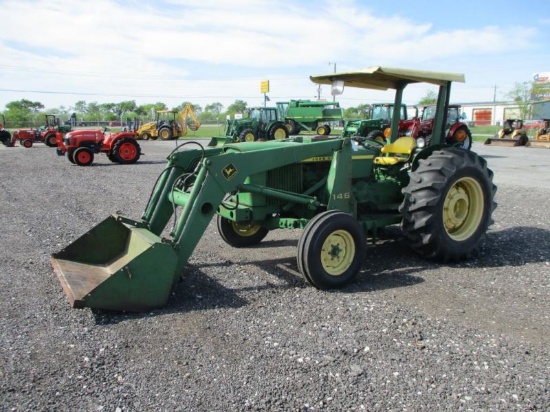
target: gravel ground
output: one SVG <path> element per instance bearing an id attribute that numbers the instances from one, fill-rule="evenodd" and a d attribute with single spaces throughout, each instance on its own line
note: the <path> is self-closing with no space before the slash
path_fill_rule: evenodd
<path id="1" fill-rule="evenodd" d="M 479 258 L 459 264 L 442 265 L 423 260 L 410 251 L 397 226 L 388 228 L 376 246 L 369 248 L 367 261 L 357 281 L 343 290 L 324 292 L 307 285 L 298 273 L 294 254 L 300 231 L 273 231 L 260 246 L 243 251 L 226 246 L 211 223 L 190 260 L 183 277 L 165 309 L 139 314 L 70 309 L 48 258 L 116 210 L 138 220 L 173 142 L 141 142 L 145 155 L 137 165 L 113 165 L 102 155 L 88 168 L 74 166 L 40 143 L 29 149 L 0 147 L 0 245 L 0 411 L 194 411 L 293 410 L 444 411 L 550 410 L 550 285 L 549 152 L 542 149 L 473 147 L 488 159 L 499 187 L 493 224 Z"/>

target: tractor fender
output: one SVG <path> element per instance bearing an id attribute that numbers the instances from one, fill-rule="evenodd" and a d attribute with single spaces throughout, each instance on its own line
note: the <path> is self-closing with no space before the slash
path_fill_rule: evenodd
<path id="1" fill-rule="evenodd" d="M 420 150 L 419 152 L 415 154 L 411 167 L 412 171 L 416 170 L 419 164 L 419 161 L 423 159 L 427 159 L 434 151 L 440 150 L 444 148 L 450 147 L 449 145 L 441 144 L 438 144 L 434 145 L 429 145 Z"/>
<path id="2" fill-rule="evenodd" d="M 463 126 L 464 126 L 468 127 L 464 124 L 465 123 L 459 122 L 452 124 L 447 134 L 448 137 L 453 136 L 457 129 Z"/>

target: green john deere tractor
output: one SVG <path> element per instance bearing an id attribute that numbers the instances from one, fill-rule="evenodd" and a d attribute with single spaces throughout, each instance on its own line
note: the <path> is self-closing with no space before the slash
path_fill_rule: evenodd
<path id="1" fill-rule="evenodd" d="M 258 244 L 274 229 L 303 229 L 296 250 L 297 268 L 307 282 L 320 289 L 341 287 L 349 283 L 359 272 L 366 258 L 367 236 L 375 237 L 378 230 L 389 225 L 400 224 L 411 248 L 424 258 L 445 262 L 469 258 L 478 250 L 492 221 L 496 188 L 485 160 L 473 152 L 445 143 L 446 106 L 453 81 L 464 82 L 463 74 L 378 67 L 311 77 L 314 83 L 333 85 L 334 95 L 342 91 L 343 86 L 395 90 L 394 107 L 401 107 L 403 92 L 408 84 L 422 82 L 440 87 L 432 138 L 427 146 L 419 148 L 411 136 L 398 137 L 399 115 L 392 116 L 390 143 L 384 144 L 362 137 L 346 137 L 306 136 L 262 142 L 231 143 L 215 147 L 194 147 L 197 142 L 188 142 L 169 155 L 167 167 L 158 178 L 142 217 L 136 220 L 116 214 L 107 218 L 71 244 L 52 256 L 52 264 L 72 306 L 135 311 L 147 310 L 165 305 L 187 262 L 212 219 L 216 217 L 219 234 L 230 247 L 243 248 Z M 163 238 L 164 228 L 173 222 L 172 230 Z"/>
<path id="2" fill-rule="evenodd" d="M 391 118 L 394 112 L 394 107 L 393 103 L 375 103 L 369 108 L 368 119 L 358 119 L 348 120 L 345 125 L 342 135 L 344 137 L 364 137 L 373 140 L 378 140 L 382 142 L 389 138 L 390 132 Z M 407 106 L 401 103 L 399 113 L 399 127 L 400 135 L 404 134 L 407 128 L 406 120 L 408 119 Z"/>
<path id="3" fill-rule="evenodd" d="M 259 140 L 280 140 L 288 138 L 289 133 L 285 126 L 284 122 L 279 118 L 277 109 L 272 107 L 255 107 L 247 109 L 244 119 L 228 119 L 226 123 L 225 142 L 251 142 Z"/>

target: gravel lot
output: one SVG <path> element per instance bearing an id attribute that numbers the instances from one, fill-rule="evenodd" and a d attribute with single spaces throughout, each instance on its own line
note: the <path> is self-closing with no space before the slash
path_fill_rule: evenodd
<path id="1" fill-rule="evenodd" d="M 137 165 L 115 165 L 102 156 L 89 168 L 76 167 L 40 143 L 29 149 L 0 147 L 0 245 L 0 411 L 193 411 L 294 410 L 443 411 L 550 410 L 550 208 L 550 149 L 486 147 L 479 143 L 473 145 L 495 172 L 498 207 L 481 255 L 472 261 L 448 266 L 424 261 L 411 252 L 397 227 L 388 228 L 376 246 L 369 248 L 368 259 L 357 281 L 343 290 L 324 292 L 307 285 L 298 273 L 294 254 L 300 231 L 273 231 L 259 247 L 242 251 L 226 246 L 211 223 L 194 253 L 175 292 L 165 309 L 139 314 L 71 309 L 51 267 L 49 255 L 61 249 L 112 213 L 120 210 L 138 220 L 154 183 L 174 142 L 141 142 L 145 155 Z"/>

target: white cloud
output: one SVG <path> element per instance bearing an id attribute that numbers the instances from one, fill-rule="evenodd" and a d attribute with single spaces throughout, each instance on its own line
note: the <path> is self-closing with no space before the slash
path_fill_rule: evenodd
<path id="1" fill-rule="evenodd" d="M 184 100 L 205 96 L 201 104 L 224 99 L 226 103 L 259 95 L 259 80 L 272 78 L 273 92 L 288 97 L 314 96 L 317 86 L 309 82 L 308 75 L 330 70 L 329 62 L 337 62 L 340 70 L 376 65 L 389 65 L 461 71 L 467 59 L 527 47 L 536 35 L 536 29 L 515 27 L 511 37 L 509 27 L 486 26 L 473 29 L 435 30 L 430 22 L 419 22 L 397 15 L 381 17 L 356 1 L 319 1 L 313 6 L 289 1 L 279 2 L 240 0 L 229 3 L 219 0 L 188 1 L 176 0 L 155 3 L 110 1 L 76 2 L 69 0 L 9 0 L 3 2 L 3 26 L 0 36 L 0 55 L 5 57 L 0 65 L 0 89 L 40 90 L 82 93 L 80 97 L 60 95 L 37 95 L 30 100 L 47 101 L 67 101 L 66 106 L 77 100 L 105 101 L 134 99 L 141 102 L 166 101 L 173 95 L 174 105 Z M 7 101 L 30 97 L 6 98 L 7 93 L 0 91 L 0 99 Z"/>

